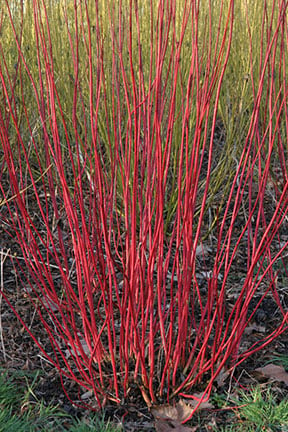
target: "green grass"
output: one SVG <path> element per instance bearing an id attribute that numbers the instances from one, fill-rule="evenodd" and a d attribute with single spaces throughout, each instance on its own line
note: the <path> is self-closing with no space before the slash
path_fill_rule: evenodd
<path id="1" fill-rule="evenodd" d="M 271 431 L 284 430 L 284 427 L 288 428 L 288 400 L 283 400 L 278 403 L 270 388 L 263 394 L 260 387 L 257 387 L 248 394 L 242 393 L 240 396 L 240 401 L 245 405 L 239 409 L 240 418 L 243 418 L 249 427 L 253 427 L 255 431 L 266 429 L 270 429 Z"/>
<path id="2" fill-rule="evenodd" d="M 8 377 L 7 373 L 0 373 L 0 432 L 63 432 L 61 431 L 82 432 L 94 431 L 101 432 L 120 432 L 121 429 L 104 420 L 104 415 L 100 416 L 95 414 L 81 420 L 68 415 L 58 407 L 50 405 L 46 406 L 43 400 L 38 401 L 33 392 L 33 387 L 39 374 L 37 372 L 32 383 L 26 389 L 21 385 L 16 385 L 15 379 L 16 375 L 13 377 Z M 31 402 L 30 397 L 31 393 L 35 401 Z"/>
<path id="3" fill-rule="evenodd" d="M 230 420 L 227 426 L 215 429 L 215 431 L 228 432 L 258 432 L 262 431 L 277 432 L 288 432 L 288 400 L 277 397 L 270 387 L 263 389 L 259 386 L 257 386 L 248 392 L 240 391 L 238 398 L 233 401 L 236 405 L 233 409 L 234 415 Z"/>

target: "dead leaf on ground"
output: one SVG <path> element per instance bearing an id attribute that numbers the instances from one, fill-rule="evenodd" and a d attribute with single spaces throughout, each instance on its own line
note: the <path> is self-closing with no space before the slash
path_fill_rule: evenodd
<path id="1" fill-rule="evenodd" d="M 198 427 L 193 427 L 193 428 L 182 425 L 180 422 L 166 419 L 167 420 L 156 420 L 155 423 L 155 428 L 157 432 L 196 432 L 197 428 Z"/>
<path id="2" fill-rule="evenodd" d="M 209 253 L 213 251 L 212 250 L 209 246 L 201 244 L 196 247 L 196 256 L 201 256 L 209 254 Z"/>
<path id="3" fill-rule="evenodd" d="M 84 400 L 88 399 L 93 396 L 93 392 L 94 391 L 90 390 L 88 391 L 87 391 L 81 395 L 81 399 Z"/>
<path id="4" fill-rule="evenodd" d="M 260 333 L 264 333 L 266 330 L 266 328 L 267 327 L 255 324 L 253 324 L 251 325 L 246 327 L 244 331 L 246 335 L 252 334 L 254 332 Z"/>
<path id="5" fill-rule="evenodd" d="M 51 310 L 53 312 L 55 312 L 59 310 L 59 305 L 51 299 L 47 297 L 42 299 L 42 304 L 43 302 L 44 307 L 48 309 L 48 311 Z"/>
<path id="6" fill-rule="evenodd" d="M 287 386 L 288 384 L 288 374 L 283 367 L 284 366 L 279 366 L 272 363 L 260 368 L 256 368 L 256 372 L 260 372 L 262 374 L 266 377 L 271 378 L 279 382 L 284 382 Z"/>
<path id="7" fill-rule="evenodd" d="M 161 405 L 151 408 L 151 412 L 155 419 L 155 427 L 157 432 L 193 432 L 197 429 L 182 425 L 181 423 L 185 420 L 190 417 L 193 412 L 199 401 L 203 396 L 204 393 L 199 394 L 194 394 L 195 399 L 191 399 L 181 400 L 173 406 L 169 405 Z M 199 409 L 214 408 L 212 404 L 205 400 L 199 405 Z"/>
<path id="8" fill-rule="evenodd" d="M 151 412 L 155 419 L 155 427 L 157 432 L 194 432 L 196 429 L 182 425 L 181 422 L 187 419 L 191 414 L 193 410 L 190 406 L 186 405 L 181 399 L 175 406 L 167 405 L 162 405 L 156 406 L 151 409 Z"/>
<path id="9" fill-rule="evenodd" d="M 195 393 L 193 396 L 196 398 L 194 399 L 184 399 L 184 402 L 194 409 L 198 404 L 200 399 L 202 399 L 204 392 L 200 393 Z M 209 402 L 209 400 L 205 400 L 205 396 L 204 396 L 203 400 L 198 407 L 197 410 L 204 409 L 210 409 L 214 408 L 214 405 Z"/>
<path id="10" fill-rule="evenodd" d="M 223 387 L 228 376 L 229 377 L 231 373 L 232 372 L 230 372 L 224 368 L 222 368 L 216 378 L 215 381 L 217 383 L 218 387 Z"/>
<path id="11" fill-rule="evenodd" d="M 155 407 L 151 408 L 151 412 L 155 419 L 167 420 L 171 420 L 181 422 L 187 419 L 191 414 L 194 408 L 190 406 L 185 403 L 185 402 L 180 400 L 178 403 L 173 406 L 165 404 L 166 405 L 153 406 Z"/>

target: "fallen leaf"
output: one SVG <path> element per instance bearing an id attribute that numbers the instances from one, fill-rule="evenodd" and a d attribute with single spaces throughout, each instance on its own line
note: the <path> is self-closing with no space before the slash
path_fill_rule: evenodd
<path id="1" fill-rule="evenodd" d="M 166 419 L 167 420 L 156 420 L 155 423 L 155 428 L 157 432 L 196 432 L 197 428 L 198 427 L 193 427 L 193 428 L 185 426 L 183 426 L 180 422 Z"/>
<path id="2" fill-rule="evenodd" d="M 184 399 L 185 404 L 187 404 L 194 409 L 198 404 L 199 402 L 199 400 L 201 400 L 204 394 L 204 392 L 200 393 L 196 393 L 192 396 L 196 399 Z M 214 408 L 214 405 L 209 402 L 209 400 L 205 400 L 205 396 L 204 399 L 203 397 L 204 401 L 200 403 L 200 404 L 197 409 L 210 409 Z"/>
<path id="3" fill-rule="evenodd" d="M 81 399 L 84 400 L 91 398 L 93 396 L 93 392 L 94 391 L 90 390 L 88 391 L 87 391 L 81 395 Z"/>
<path id="4" fill-rule="evenodd" d="M 216 378 L 215 381 L 219 387 L 223 387 L 227 378 L 230 374 L 230 372 L 226 370 L 224 369 L 226 368 L 222 368 Z"/>
<path id="5" fill-rule="evenodd" d="M 247 335 L 252 334 L 254 332 L 264 333 L 266 330 L 266 328 L 267 327 L 255 324 L 254 324 L 251 325 L 246 327 L 244 331 Z"/>
<path id="6" fill-rule="evenodd" d="M 187 419 L 191 414 L 193 410 L 193 408 L 185 403 L 184 401 L 180 400 L 178 403 L 173 406 L 165 404 L 166 405 L 153 406 L 155 407 L 151 408 L 151 412 L 155 419 L 168 420 L 166 419 L 181 422 Z"/>
<path id="7" fill-rule="evenodd" d="M 81 355 L 81 351 L 80 350 L 77 346 L 77 342 L 75 340 L 76 352 L 74 349 L 70 343 L 69 342 L 70 348 L 70 352 L 68 349 L 64 351 L 67 359 L 71 356 L 71 352 L 74 355 Z M 79 342 L 81 345 L 81 347 L 84 352 L 87 356 L 89 356 L 91 355 L 91 351 L 88 346 L 86 341 L 82 338 L 79 338 Z"/>
<path id="8" fill-rule="evenodd" d="M 196 256 L 201 256 L 209 254 L 209 253 L 213 251 L 212 250 L 209 246 L 201 244 L 196 247 Z"/>
<path id="9" fill-rule="evenodd" d="M 167 404 L 163 405 L 155 406 L 151 408 L 151 412 L 155 419 L 155 427 L 157 432 L 193 432 L 197 429 L 191 427 L 183 426 L 181 423 L 189 418 L 202 397 L 204 393 L 200 394 L 194 394 L 195 399 L 187 400 L 181 400 L 173 406 Z M 200 404 L 199 409 L 210 408 L 215 408 L 209 401 L 205 401 Z"/>
<path id="10" fill-rule="evenodd" d="M 59 310 L 59 306 L 51 299 L 47 297 L 48 298 L 43 298 L 42 302 L 44 306 L 45 307 L 49 310 L 47 311 L 52 310 L 50 311 L 55 312 Z"/>
<path id="11" fill-rule="evenodd" d="M 287 386 L 288 384 L 288 374 L 283 367 L 284 366 L 279 366 L 271 363 L 261 368 L 257 368 L 256 371 L 261 373 L 262 374 L 266 377 L 271 378 L 279 382 L 284 382 Z"/>

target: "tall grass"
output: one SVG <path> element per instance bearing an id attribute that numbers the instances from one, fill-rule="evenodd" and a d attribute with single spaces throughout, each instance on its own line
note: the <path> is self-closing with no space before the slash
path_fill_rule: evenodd
<path id="1" fill-rule="evenodd" d="M 8 1 L 2 6 L 1 31 L 8 35 L 6 42 L 1 40 L 0 78 L 1 82 L 0 135 L 2 149 L 1 178 L 1 228 L 14 238 L 22 254 L 17 258 L 11 257 L 18 269 L 18 275 L 50 342 L 50 349 L 36 337 L 20 315 L 5 287 L 2 293 L 41 351 L 60 373 L 93 392 L 100 407 L 109 399 L 119 402 L 130 395 L 131 382 L 136 382 L 148 404 L 171 399 L 177 395 L 190 397 L 196 385 L 204 388 L 204 398 L 208 398 L 214 381 L 223 368 L 233 368 L 287 329 L 287 313 L 274 268 L 285 256 L 287 241 L 282 234 L 287 222 L 287 98 L 286 65 L 287 38 L 286 1 L 256 3 L 247 1 L 242 7 L 232 1 L 149 1 L 144 4 L 125 0 L 117 2 L 45 2 L 34 0 L 16 8 Z M 265 297 L 269 298 L 277 314 L 277 324 L 257 343 L 244 349 L 241 344 L 243 334 Z M 235 269 L 240 258 L 245 275 L 235 288 Z M 238 30 L 244 21 L 246 25 L 245 39 Z M 237 60 L 237 49 L 243 42 L 245 48 Z"/>

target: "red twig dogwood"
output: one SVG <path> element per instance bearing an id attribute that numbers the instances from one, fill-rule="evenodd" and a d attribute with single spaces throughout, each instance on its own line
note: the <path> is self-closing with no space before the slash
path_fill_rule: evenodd
<path id="1" fill-rule="evenodd" d="M 33 333 L 4 288 L 2 293 L 43 354 L 60 372 L 85 388 L 93 390 L 99 406 L 108 398 L 119 402 L 128 395 L 132 382 L 136 382 L 149 404 L 178 395 L 188 397 L 200 382 L 208 398 L 215 380 L 224 367 L 234 367 L 273 340 L 287 328 L 287 314 L 278 287 L 275 265 L 282 261 L 288 243 L 281 238 L 283 226 L 287 224 L 287 131 L 288 125 L 286 68 L 287 58 L 287 2 L 279 1 L 270 23 L 264 16 L 261 39 L 259 71 L 254 70 L 252 56 L 250 74 L 254 99 L 249 120 L 249 129 L 239 157 L 234 156 L 235 166 L 229 195 L 220 209 L 221 191 L 217 191 L 219 208 L 210 209 L 211 179 L 215 157 L 215 134 L 224 75 L 230 58 L 234 21 L 234 0 L 220 1 L 216 28 L 211 2 L 207 2 L 206 32 L 199 34 L 200 18 L 204 12 L 200 1 L 152 0 L 142 7 L 137 1 L 107 2 L 104 12 L 102 2 L 95 1 L 93 17 L 87 1 L 75 2 L 73 14 L 63 13 L 64 32 L 69 42 L 73 76 L 59 78 L 59 59 L 55 60 L 51 25 L 45 1 L 33 0 L 33 29 L 38 75 L 34 74 L 24 54 L 21 31 L 25 17 L 23 6 L 20 30 L 15 27 L 15 14 L 6 2 L 4 13 L 9 18 L 17 52 L 17 63 L 12 74 L 7 61 L 7 47 L 1 43 L 1 97 L 4 104 L 0 110 L 1 170 L 1 226 L 21 249 L 22 259 L 13 257 L 20 279 L 50 342 L 50 353 Z M 244 349 L 241 345 L 243 335 L 265 298 L 270 298 L 278 312 L 277 326 L 253 345 Z M 68 114 L 60 87 L 67 78 L 72 82 L 73 103 Z M 277 152 L 282 181 L 271 178 L 272 159 Z M 244 278 L 235 283 L 237 261 L 246 265 Z M 33 95 L 36 112 L 31 112 L 26 94 L 28 84 Z M 209 232 L 209 211 L 216 213 L 217 224 Z M 36 136 L 33 128 L 37 117 L 42 132 Z M 266 200 L 270 192 L 274 201 L 267 213 Z M 23 139 L 24 124 L 30 135 L 29 144 Z M 9 180 L 9 189 L 4 179 L 6 174 Z"/>

